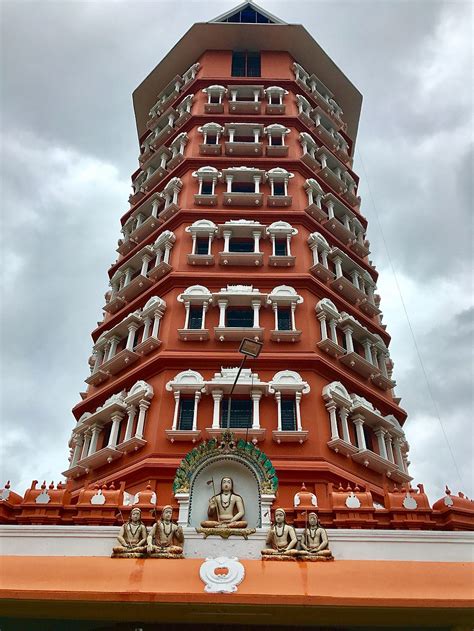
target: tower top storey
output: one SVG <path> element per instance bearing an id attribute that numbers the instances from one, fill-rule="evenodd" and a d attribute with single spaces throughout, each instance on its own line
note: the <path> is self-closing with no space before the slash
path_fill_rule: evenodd
<path id="1" fill-rule="evenodd" d="M 185 69 L 195 63 L 205 51 L 239 50 L 258 51 L 285 51 L 309 73 L 313 74 L 335 94 L 337 101 L 343 110 L 348 134 L 355 143 L 362 101 L 362 95 L 301 24 L 287 24 L 251 2 L 245 2 L 209 22 L 194 24 L 133 92 L 133 100 L 138 134 L 140 138 L 146 129 L 146 122 L 157 96 L 176 75 L 182 74 Z M 266 79 L 262 72 L 261 80 Z"/>

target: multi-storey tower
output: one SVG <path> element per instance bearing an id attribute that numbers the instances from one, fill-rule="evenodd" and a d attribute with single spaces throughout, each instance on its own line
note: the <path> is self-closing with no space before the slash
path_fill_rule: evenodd
<path id="1" fill-rule="evenodd" d="M 323 517 L 330 483 L 366 486 L 380 502 L 387 479 L 402 484 L 410 481 L 407 466 L 407 444 L 402 427 L 406 416 L 394 394 L 389 344 L 376 291 L 377 272 L 371 260 L 353 159 L 362 96 L 302 27 L 288 25 L 248 4 L 208 24 L 196 24 L 133 93 L 140 151 L 129 208 L 123 216 L 117 259 L 109 270 L 110 286 L 104 307 L 104 319 L 92 333 L 94 344 L 87 390 L 74 410 L 77 421 L 71 441 L 71 461 L 65 475 L 73 479 L 75 492 L 90 482 L 124 481 L 127 492 L 136 493 L 150 481 L 161 505 L 173 501 L 172 481 L 180 461 L 198 442 L 220 434 L 227 418 L 228 398 L 240 359 L 237 348 L 244 337 L 264 342 L 259 360 L 249 361 L 241 374 L 232 399 L 230 425 L 236 435 L 252 441 L 270 457 L 279 479 L 279 503 L 290 507 L 301 481 L 317 496 Z"/>

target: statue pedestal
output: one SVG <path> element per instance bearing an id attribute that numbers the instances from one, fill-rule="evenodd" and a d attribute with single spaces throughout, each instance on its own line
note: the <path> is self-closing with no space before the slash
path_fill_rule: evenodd
<path id="1" fill-rule="evenodd" d="M 224 539 L 228 539 L 231 536 L 235 536 L 242 537 L 246 540 L 248 540 L 249 535 L 254 534 L 257 530 L 254 528 L 231 528 L 223 526 L 221 527 L 208 528 L 204 527 L 196 528 L 196 532 L 204 535 L 205 540 L 209 536 L 218 536 Z"/>

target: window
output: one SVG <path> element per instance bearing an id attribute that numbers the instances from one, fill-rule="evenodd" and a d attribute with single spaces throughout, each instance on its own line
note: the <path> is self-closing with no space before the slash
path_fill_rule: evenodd
<path id="1" fill-rule="evenodd" d="M 372 430 L 364 423 L 362 426 L 363 431 L 366 445 L 367 449 L 374 451 L 373 442 L 372 438 L 373 434 Z"/>
<path id="2" fill-rule="evenodd" d="M 195 254 L 202 255 L 208 255 L 209 253 L 209 238 L 205 237 L 197 237 L 196 241 L 196 245 Z"/>
<path id="3" fill-rule="evenodd" d="M 196 330 L 197 329 L 201 329 L 202 327 L 203 307 L 199 305 L 190 305 L 190 311 L 188 328 Z"/>
<path id="4" fill-rule="evenodd" d="M 232 183 L 232 192 L 241 193 L 255 193 L 255 183 L 253 182 L 235 181 L 233 182 Z"/>
<path id="5" fill-rule="evenodd" d="M 286 194 L 284 182 L 274 182 L 273 187 L 273 195 L 276 195 L 283 196 Z"/>
<path id="6" fill-rule="evenodd" d="M 203 180 L 202 183 L 201 190 L 201 194 L 204 195 L 213 195 L 214 191 L 214 184 L 212 180 Z"/>
<path id="7" fill-rule="evenodd" d="M 254 239 L 231 239 L 229 243 L 229 252 L 236 252 L 253 253 L 255 249 Z"/>
<path id="8" fill-rule="evenodd" d="M 249 309 L 240 309 L 226 308 L 226 326 L 231 327 L 253 327 L 254 317 L 253 310 Z"/>
<path id="9" fill-rule="evenodd" d="M 179 409 L 178 416 L 178 430 L 193 430 L 194 408 L 194 399 L 190 398 L 180 397 Z"/>
<path id="10" fill-rule="evenodd" d="M 260 52 L 232 52 L 232 76 L 245 77 L 261 77 L 261 69 Z"/>
<path id="11" fill-rule="evenodd" d="M 281 402 L 281 413 L 282 431 L 296 431 L 296 408 L 295 397 L 282 397 Z"/>
<path id="12" fill-rule="evenodd" d="M 291 313 L 290 309 L 286 308 L 281 308 L 281 306 L 278 310 L 278 331 L 288 331 L 292 330 Z"/>
<path id="13" fill-rule="evenodd" d="M 275 256 L 287 256 L 287 241 L 282 239 L 276 239 L 275 242 Z"/>
<path id="14" fill-rule="evenodd" d="M 230 428 L 251 428 L 253 419 L 253 408 L 251 399 L 232 399 L 230 409 Z M 229 401 L 226 397 L 222 402 L 221 409 L 221 427 L 227 427 L 227 418 Z"/>

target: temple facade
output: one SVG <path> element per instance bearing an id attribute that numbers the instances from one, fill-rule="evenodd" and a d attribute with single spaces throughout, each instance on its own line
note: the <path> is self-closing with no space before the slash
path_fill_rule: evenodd
<path id="1" fill-rule="evenodd" d="M 8 527 L 102 527 L 102 543 L 80 553 L 75 539 L 66 544 L 93 574 L 92 557 L 109 556 L 117 529 L 137 506 L 147 528 L 167 505 L 185 535 L 184 560 L 146 560 L 151 564 L 173 564 L 169 578 L 175 602 L 180 580 L 189 583 L 186 594 L 198 603 L 197 559 L 221 556 L 248 559 L 245 570 L 258 582 L 252 563 L 260 563 L 261 533 L 271 527 L 277 507 L 297 532 L 307 526 L 310 510 L 329 533 L 335 563 L 372 563 L 369 574 L 383 584 L 383 561 L 402 577 L 402 563 L 418 559 L 420 576 L 410 589 L 419 590 L 418 601 L 435 602 L 437 592 L 424 593 L 422 561 L 461 561 L 462 533 L 473 529 L 473 502 L 448 490 L 434 505 L 409 472 L 409 446 L 403 429 L 408 416 L 400 405 L 390 353 L 390 336 L 383 321 L 383 301 L 377 292 L 377 269 L 370 256 L 369 233 L 353 165 L 362 96 L 302 26 L 288 25 L 250 1 L 209 23 L 194 25 L 133 93 L 138 139 L 138 168 L 133 174 L 129 206 L 122 215 L 115 262 L 108 270 L 102 320 L 93 332 L 89 366 L 84 368 L 86 386 L 76 407 L 63 483 L 39 486 L 35 481 L 22 497 L 5 485 L 0 502 L 0 521 Z M 228 539 L 199 534 L 201 524 L 212 524 L 207 515 L 209 496 L 219 497 L 215 486 L 227 477 L 245 503 L 246 538 L 227 550 Z M 446 559 L 428 551 L 412 556 L 409 536 L 420 537 L 433 550 L 441 533 L 448 537 Z M 272 566 L 280 575 L 269 577 L 269 585 L 296 580 L 297 565 Z M 241 342 L 257 343 L 257 358 L 239 353 Z M 101 573 L 112 563 L 114 576 L 122 561 L 101 558 Z M 462 589 L 456 600 L 459 611 L 468 605 Z M 282 604 L 303 603 L 299 591 Z M 380 552 L 390 541 L 398 553 Z M 218 500 L 217 522 L 227 506 Z M 450 567 L 456 583 L 462 570 Z M 327 577 L 341 585 L 341 574 Z M 362 604 L 372 606 L 368 592 Z M 379 601 L 391 605 L 387 594 Z"/>

